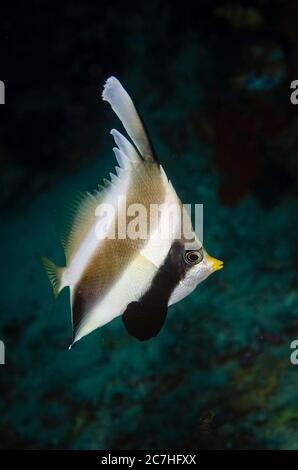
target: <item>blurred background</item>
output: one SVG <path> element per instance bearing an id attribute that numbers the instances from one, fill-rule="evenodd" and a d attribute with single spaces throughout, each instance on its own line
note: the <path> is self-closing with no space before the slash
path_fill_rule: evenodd
<path id="1" fill-rule="evenodd" d="M 298 77 L 298 5 L 296 1 L 260 0 L 242 1 L 148 2 L 34 0 L 1 6 L 0 37 L 1 41 L 0 79 L 5 82 L 6 104 L 0 107 L 1 275 L 0 338 L 6 345 L 6 366 L 0 366 L 0 447 L 36 449 L 215 449 L 298 448 L 298 367 L 290 363 L 290 342 L 298 338 L 297 239 L 298 108 L 290 103 L 290 83 Z M 211 254 L 225 261 L 225 268 L 200 285 L 193 294 L 170 309 L 165 327 L 157 338 L 141 344 L 127 334 L 119 318 L 83 339 L 72 351 L 67 351 L 71 336 L 70 311 L 67 292 L 63 292 L 54 306 L 51 288 L 38 260 L 41 253 L 62 264 L 63 255 L 54 226 L 61 209 L 77 190 L 93 190 L 115 167 L 110 130 L 113 126 L 122 131 L 120 123 L 100 97 L 105 78 L 115 74 L 133 97 L 149 129 L 161 161 L 184 203 L 204 203 L 204 245 Z"/>

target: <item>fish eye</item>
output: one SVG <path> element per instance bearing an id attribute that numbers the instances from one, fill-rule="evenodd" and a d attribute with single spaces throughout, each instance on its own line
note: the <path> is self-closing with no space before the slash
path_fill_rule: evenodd
<path id="1" fill-rule="evenodd" d="M 187 250 L 189 251 L 185 251 L 184 256 L 185 262 L 190 265 L 192 265 L 197 264 L 201 262 L 203 258 L 203 255 L 202 250 Z"/>

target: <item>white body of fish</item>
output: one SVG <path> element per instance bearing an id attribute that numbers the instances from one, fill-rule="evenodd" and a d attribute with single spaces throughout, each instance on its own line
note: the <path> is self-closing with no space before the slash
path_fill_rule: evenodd
<path id="1" fill-rule="evenodd" d="M 78 204 L 67 234 L 63 239 L 66 259 L 66 267 L 60 269 L 44 257 L 44 263 L 56 294 L 69 285 L 73 327 L 73 343 L 97 328 L 106 324 L 119 315 L 123 315 L 124 323 L 130 334 L 142 340 L 155 336 L 164 323 L 167 307 L 179 301 L 192 292 L 199 283 L 215 270 L 222 268 L 222 263 L 208 255 L 192 229 L 190 219 L 172 185 L 158 161 L 142 122 L 131 99 L 118 80 L 111 76 L 106 82 L 102 96 L 111 106 L 120 119 L 132 142 L 115 130 L 111 131 L 117 146 L 113 149 L 117 159 L 116 175 L 112 175 L 110 180 L 102 190 L 92 195 L 87 193 Z M 159 217 L 148 227 L 145 238 L 120 238 L 118 233 L 119 221 L 130 212 L 133 217 L 135 204 L 140 204 L 150 213 L 151 205 L 159 205 Z M 192 236 L 191 241 L 191 250 L 185 248 L 185 240 L 181 234 L 181 213 L 183 220 Z M 114 212 L 105 216 L 104 223 L 100 224 L 101 208 L 108 206 L 114 208 Z M 192 254 L 192 260 L 186 260 L 185 252 Z"/>

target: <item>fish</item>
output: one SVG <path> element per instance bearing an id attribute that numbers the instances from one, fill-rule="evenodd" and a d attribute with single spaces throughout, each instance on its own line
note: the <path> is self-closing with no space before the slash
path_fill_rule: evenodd
<path id="1" fill-rule="evenodd" d="M 112 76 L 103 85 L 102 99 L 107 102 L 118 117 L 127 133 L 128 138 L 114 128 L 110 131 L 116 145 L 113 150 L 117 160 L 116 170 L 98 191 L 83 193 L 75 203 L 70 221 L 61 238 L 66 260 L 65 267 L 58 266 L 44 256 L 42 260 L 56 297 L 65 287 L 69 287 L 73 337 L 71 346 L 85 336 L 120 316 L 127 331 L 131 336 L 141 341 L 149 340 L 157 335 L 164 325 L 169 307 L 187 296 L 212 273 L 223 267 L 223 262 L 209 255 L 198 238 L 193 228 L 190 215 L 182 203 L 160 162 L 146 127 L 130 96 L 116 77 Z M 141 231 L 142 220 L 146 220 Z"/>

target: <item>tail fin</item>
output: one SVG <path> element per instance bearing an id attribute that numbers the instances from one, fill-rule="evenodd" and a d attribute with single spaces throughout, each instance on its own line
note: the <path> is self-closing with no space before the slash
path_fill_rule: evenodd
<path id="1" fill-rule="evenodd" d="M 42 256 L 41 261 L 45 269 L 53 288 L 53 292 L 55 297 L 58 295 L 61 290 L 62 286 L 61 285 L 61 279 L 64 268 L 60 267 L 59 267 L 46 257 Z"/>
<path id="2" fill-rule="evenodd" d="M 140 116 L 137 111 L 132 100 L 117 78 L 112 76 L 106 81 L 102 95 L 102 99 L 110 103 L 113 110 L 117 115 L 121 121 L 128 134 L 133 141 L 138 150 L 145 161 L 158 161 L 157 157 L 152 145 L 151 141 Z"/>

